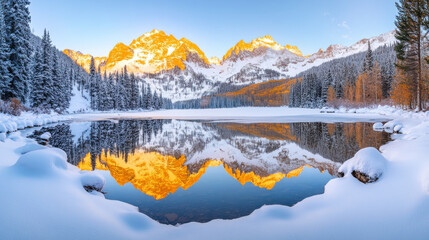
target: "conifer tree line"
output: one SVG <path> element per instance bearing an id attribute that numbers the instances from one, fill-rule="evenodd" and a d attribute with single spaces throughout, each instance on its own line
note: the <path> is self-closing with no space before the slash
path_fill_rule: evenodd
<path id="1" fill-rule="evenodd" d="M 40 111 L 45 111 L 54 110 L 58 112 L 63 112 L 69 107 L 72 93 L 72 84 L 77 75 L 76 67 L 71 64 L 66 64 L 62 63 L 60 57 L 61 53 L 52 45 L 49 33 L 45 30 L 40 45 L 36 44 L 34 48 L 34 53 L 32 57 L 32 68 L 29 92 L 29 104 L 33 110 Z"/>
<path id="2" fill-rule="evenodd" d="M 59 112 L 64 112 L 69 108 L 72 96 L 76 94 L 80 94 L 89 101 L 93 110 L 112 110 L 155 109 L 171 107 L 172 103 L 169 99 L 165 99 L 160 93 L 151 91 L 150 87 L 133 74 L 129 74 L 125 67 L 123 71 L 112 74 L 101 73 L 92 60 L 89 74 L 80 66 L 66 55 L 58 50 L 53 46 L 49 32 L 45 30 L 42 39 L 32 34 L 29 25 L 31 19 L 28 7 L 30 3 L 29 0 L 0 0 L 0 95 L 2 102 L 14 99 L 22 103 L 28 108 L 36 112 L 48 112 L 52 110 Z M 90 97 L 85 97 L 88 92 Z M 74 85 L 77 91 L 73 91 Z"/>
<path id="3" fill-rule="evenodd" d="M 30 40 L 30 29 L 29 24 L 30 20 L 30 16 L 28 8 L 29 0 L 2 0 L 0 6 L 0 72 L 0 91 L 2 99 L 10 99 L 15 98 L 25 102 L 28 98 L 29 89 L 31 78 L 31 54 L 32 52 Z"/>
<path id="4" fill-rule="evenodd" d="M 123 110 L 152 109 L 171 108 L 172 104 L 171 100 L 163 97 L 161 93 L 153 92 L 148 84 L 145 84 L 143 79 L 140 78 L 133 73 L 128 73 L 126 65 L 120 72 L 110 73 L 100 71 L 100 68 L 96 68 L 94 58 L 92 58 L 90 65 L 88 82 L 79 83 L 79 89 L 87 89 L 89 93 L 91 109 L 103 111 L 116 110 Z"/>
<path id="5" fill-rule="evenodd" d="M 421 0 L 401 0 L 396 3 L 398 11 L 395 22 L 396 29 L 395 36 L 397 41 L 394 47 L 394 56 L 390 52 L 390 47 L 385 47 L 380 51 L 389 51 L 385 58 L 381 59 L 375 54 L 380 48 L 373 52 L 369 46 L 361 64 L 343 66 L 343 74 L 338 74 L 338 69 L 330 68 L 324 73 L 320 73 L 320 66 L 301 74 L 301 80 L 291 88 L 289 105 L 295 107 L 320 107 L 332 102 L 342 104 L 349 102 L 368 104 L 376 104 L 385 99 L 404 108 L 420 110 L 429 108 L 429 9 L 429 1 Z M 333 60 L 331 65 L 337 61 Z"/>
<path id="6" fill-rule="evenodd" d="M 42 40 L 31 33 L 29 25 L 31 19 L 28 5 L 31 3 L 27 0 L 0 0 L 0 96 L 2 101 L 8 101 L 15 99 L 37 112 L 46 112 L 52 110 L 62 112 L 69 107 L 72 92 L 72 83 L 87 76 L 85 71 L 68 57 L 56 49 L 52 44 L 49 33 L 45 30 Z"/>
<path id="7" fill-rule="evenodd" d="M 298 75 L 296 84 L 292 85 L 289 94 L 289 106 L 294 107 L 323 107 L 329 103 L 346 104 L 352 103 L 362 105 L 380 103 L 382 100 L 390 98 L 392 91 L 392 84 L 395 74 L 395 52 L 393 46 L 382 46 L 373 51 L 368 40 L 368 50 L 364 53 L 360 53 L 347 57 L 330 61 L 319 66 L 310 69 Z"/>
<path id="8" fill-rule="evenodd" d="M 248 101 L 245 96 L 239 96 L 233 97 L 225 96 L 209 95 L 211 96 L 206 96 L 199 99 L 195 99 L 183 101 L 179 101 L 172 104 L 173 108 L 178 109 L 194 109 L 215 108 L 230 108 L 235 107 L 254 106 L 254 102 Z"/>

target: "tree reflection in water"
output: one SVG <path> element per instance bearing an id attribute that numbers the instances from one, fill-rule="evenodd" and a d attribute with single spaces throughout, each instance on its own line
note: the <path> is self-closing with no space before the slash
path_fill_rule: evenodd
<path id="1" fill-rule="evenodd" d="M 219 218 L 234 218 L 246 215 L 265 204 L 277 204 L 292 205 L 306 197 L 323 192 L 323 186 L 331 177 L 303 177 L 301 181 L 291 181 L 278 185 L 283 178 L 297 177 L 307 167 L 318 169 L 319 174 L 325 171 L 334 176 L 340 164 L 351 157 L 361 148 L 369 146 L 378 147 L 389 141 L 389 134 L 372 130 L 372 123 L 260 123 L 251 124 L 165 120 L 117 120 L 81 123 L 61 124 L 34 132 L 32 138 L 48 131 L 52 134 L 50 145 L 63 149 L 67 153 L 69 162 L 84 170 L 107 170 L 119 185 L 130 183 L 150 198 L 139 196 L 129 202 L 138 206 L 142 212 L 163 223 L 173 224 L 194 221 L 204 222 Z M 231 182 L 216 193 L 209 194 L 206 190 L 193 191 L 188 189 L 199 181 L 209 167 L 223 166 L 224 171 L 216 175 L 220 182 L 229 181 L 223 178 L 233 179 L 239 186 Z M 116 195 L 112 192 L 107 198 L 123 200 L 121 194 Z M 212 186 L 218 179 L 208 183 L 202 181 L 200 185 Z M 238 202 L 253 199 L 245 204 Z M 313 179 L 306 183 L 306 178 Z M 187 190 L 186 194 L 182 191 L 177 189 Z M 289 185 L 293 182 L 295 188 Z M 212 196 L 206 200 L 207 195 Z"/>

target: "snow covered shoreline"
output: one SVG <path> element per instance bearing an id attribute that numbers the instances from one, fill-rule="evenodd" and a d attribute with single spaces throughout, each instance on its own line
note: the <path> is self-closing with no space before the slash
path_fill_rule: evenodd
<path id="1" fill-rule="evenodd" d="M 136 112 L 117 112 L 113 113 L 105 112 L 94 112 L 71 114 L 66 116 L 73 120 L 97 120 L 121 118 L 144 118 L 167 119 L 205 120 L 226 120 L 238 122 L 299 122 L 312 121 L 335 122 L 355 122 L 361 120 L 378 119 L 387 120 L 391 118 L 390 116 L 403 114 L 405 112 L 391 107 L 380 106 L 377 108 L 350 109 L 328 109 L 331 113 L 327 113 L 327 110 L 281 107 L 250 107 L 228 108 L 206 109 L 179 109 Z"/>
<path id="2" fill-rule="evenodd" d="M 136 207 L 118 201 L 106 200 L 98 194 L 87 193 L 82 186 L 82 173 L 75 167 L 69 164 L 64 164 L 65 159 L 57 150 L 51 151 L 44 149 L 32 151 L 23 155 L 22 146 L 34 146 L 34 141 L 22 137 L 19 132 L 10 134 L 4 142 L 0 142 L 1 155 L 0 168 L 0 239 L 91 239 L 95 238 L 114 239 L 167 239 L 173 236 L 178 239 L 311 239 L 315 238 L 336 239 L 426 239 L 429 235 L 429 174 L 429 113 L 412 113 L 396 110 L 379 108 L 374 110 L 355 110 L 358 114 L 341 112 L 333 114 L 327 121 L 340 121 L 344 119 L 395 119 L 403 124 L 402 134 L 395 135 L 395 140 L 381 147 L 382 156 L 387 159 L 385 172 L 376 183 L 363 184 L 350 175 L 332 180 L 326 185 L 324 194 L 307 198 L 293 207 L 279 206 L 266 206 L 256 211 L 249 216 L 232 220 L 215 220 L 205 224 L 197 223 L 185 224 L 177 227 L 162 225 L 137 211 Z M 287 120 L 286 116 L 298 119 L 322 120 L 330 116 L 312 108 L 299 110 L 284 108 L 240 108 L 235 109 L 173 110 L 138 113 L 106 113 L 76 114 L 67 116 L 63 119 L 86 120 L 113 118 L 130 118 L 137 117 L 203 119 L 218 120 L 222 119 L 250 121 Z M 41 164 L 27 164 L 18 158 L 27 154 L 33 154 L 37 151 L 45 151 L 38 160 Z M 27 174 L 38 170 L 41 174 Z M 48 168 L 37 168 L 42 165 Z M 22 163 L 14 165 L 17 161 Z"/>

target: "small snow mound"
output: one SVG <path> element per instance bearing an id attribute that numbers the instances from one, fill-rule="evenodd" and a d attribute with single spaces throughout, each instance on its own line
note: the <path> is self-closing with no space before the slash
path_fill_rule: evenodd
<path id="1" fill-rule="evenodd" d="M 5 126 L 6 125 L 0 122 L 0 133 L 4 133 L 7 132 L 7 127 Z"/>
<path id="2" fill-rule="evenodd" d="M 387 163 L 387 161 L 381 154 L 378 150 L 372 147 L 368 147 L 360 150 L 356 153 L 354 157 L 348 160 L 342 164 L 338 171 L 342 175 L 347 176 L 352 175 L 360 181 L 366 183 L 374 182 L 378 180 L 382 175 Z"/>
<path id="3" fill-rule="evenodd" d="M 0 135 L 0 141 L 3 142 L 4 142 L 6 138 L 6 134 L 3 132 L 1 132 Z"/>
<path id="4" fill-rule="evenodd" d="M 16 149 L 15 152 L 19 154 L 25 154 L 34 151 L 48 148 L 46 147 L 36 143 L 30 143 Z"/>
<path id="5" fill-rule="evenodd" d="M 374 122 L 373 129 L 373 130 L 378 131 L 383 130 L 384 129 L 383 125 L 384 124 L 380 122 L 376 122 L 375 124 Z"/>
<path id="6" fill-rule="evenodd" d="M 13 132 L 17 130 L 18 126 L 15 122 L 11 121 L 7 121 L 3 122 L 0 126 L 0 132 Z"/>
<path id="7" fill-rule="evenodd" d="M 42 126 L 44 123 L 42 119 L 38 118 L 36 119 L 35 119 L 33 123 L 35 127 L 36 126 Z"/>
<path id="8" fill-rule="evenodd" d="M 14 133 L 9 134 L 8 138 L 14 141 L 20 141 L 23 137 L 22 138 L 21 133 L 17 132 L 12 132 Z"/>
<path id="9" fill-rule="evenodd" d="M 23 155 L 17 160 L 16 164 L 11 167 L 25 176 L 46 176 L 51 175 L 61 170 L 66 170 L 67 168 L 66 153 L 60 149 L 54 148 L 46 148 L 48 149 L 43 149 L 29 152 Z"/>
<path id="10" fill-rule="evenodd" d="M 22 129 L 26 128 L 26 121 L 24 120 L 19 120 L 15 121 L 17 122 L 17 127 L 18 129 Z"/>
<path id="11" fill-rule="evenodd" d="M 43 140 L 49 140 L 51 137 L 51 133 L 47 132 L 44 133 L 39 137 Z"/>
<path id="12" fill-rule="evenodd" d="M 397 132 L 401 131 L 402 127 L 402 125 L 398 124 L 399 125 L 395 125 L 393 129 L 395 131 L 393 132 Z"/>
<path id="13" fill-rule="evenodd" d="M 81 180 L 82 185 L 85 189 L 86 191 L 91 192 L 94 190 L 100 192 L 101 192 L 105 185 L 105 180 L 103 176 L 96 172 L 92 172 L 84 171 L 85 172 L 80 172 L 82 173 Z"/>
<path id="14" fill-rule="evenodd" d="M 390 121 L 384 124 L 384 126 L 383 126 L 385 130 L 389 132 L 389 131 L 392 132 L 392 131 L 397 132 L 401 130 L 403 125 L 402 124 L 400 121 L 396 120 L 391 120 L 393 121 Z"/>
<path id="15" fill-rule="evenodd" d="M 34 124 L 32 123 L 34 122 L 28 119 L 24 121 L 26 122 L 25 123 L 26 127 L 33 127 Z"/>

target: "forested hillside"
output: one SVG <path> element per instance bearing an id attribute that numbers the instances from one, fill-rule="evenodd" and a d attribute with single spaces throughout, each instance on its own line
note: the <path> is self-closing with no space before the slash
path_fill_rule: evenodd
<path id="1" fill-rule="evenodd" d="M 393 79 L 395 74 L 395 54 L 394 47 L 386 45 L 378 48 L 373 52 L 369 47 L 369 51 L 355 54 L 347 57 L 333 60 L 312 68 L 299 74 L 294 78 L 278 80 L 273 80 L 250 85 L 237 90 L 205 97 L 200 100 L 196 100 L 184 102 L 180 105 L 176 104 L 176 107 L 194 108 L 240 106 L 277 106 L 288 105 L 294 107 L 321 107 L 326 105 L 328 101 L 333 102 L 339 99 L 344 99 L 351 101 L 355 101 L 356 97 L 356 84 L 362 84 L 362 75 L 366 60 L 368 66 L 373 66 L 378 77 L 380 94 L 377 96 L 373 95 L 368 89 L 366 95 L 370 95 L 365 101 L 370 101 L 370 97 L 378 98 L 377 102 L 390 97 Z M 375 85 L 368 84 L 367 88 L 374 87 Z M 362 92 L 362 87 L 357 89 Z M 358 99 L 362 96 L 358 94 Z"/>
<path id="2" fill-rule="evenodd" d="M 367 53 L 360 53 L 344 58 L 334 60 L 308 70 L 298 75 L 300 80 L 292 86 L 290 96 L 289 106 L 296 107 L 320 107 L 325 106 L 327 102 L 333 103 L 336 101 L 343 100 L 338 104 L 357 103 L 380 103 L 382 99 L 390 98 L 392 84 L 395 73 L 395 52 L 393 46 L 384 46 L 372 51 L 369 43 Z"/>
<path id="3" fill-rule="evenodd" d="M 31 19 L 28 7 L 30 3 L 28 0 L 12 0 L 8 1 L 1 1 L 0 10 L 0 112 L 19 115 L 22 110 L 31 110 L 37 113 L 47 113 L 53 111 L 61 113 L 68 112 L 74 96 L 90 103 L 90 110 L 120 110 L 143 109 L 156 109 L 170 107 L 172 102 L 162 97 L 162 93 L 153 91 L 139 78 L 132 74 L 128 74 L 125 66 L 121 71 L 112 73 L 108 75 L 95 68 L 92 58 L 91 68 L 89 73 L 68 56 L 60 51 L 53 45 L 49 32 L 45 30 L 42 39 L 31 33 L 29 24 Z"/>

